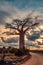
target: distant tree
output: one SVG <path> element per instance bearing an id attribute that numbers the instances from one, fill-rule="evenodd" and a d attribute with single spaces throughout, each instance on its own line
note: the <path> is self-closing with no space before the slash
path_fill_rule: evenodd
<path id="1" fill-rule="evenodd" d="M 8 28 L 13 29 L 11 30 L 15 30 L 14 34 L 15 32 L 15 35 L 19 35 L 20 36 L 19 41 L 19 48 L 21 49 L 25 49 L 24 40 L 25 33 L 30 29 L 34 27 L 40 23 L 36 23 L 34 22 L 32 17 L 29 16 L 31 16 L 33 12 L 32 13 L 28 15 L 28 17 L 22 20 L 18 19 L 14 19 L 12 23 L 11 24 L 7 23 L 6 23 L 5 27 Z M 35 19 L 36 22 L 38 16 L 37 16 L 33 19 Z"/>

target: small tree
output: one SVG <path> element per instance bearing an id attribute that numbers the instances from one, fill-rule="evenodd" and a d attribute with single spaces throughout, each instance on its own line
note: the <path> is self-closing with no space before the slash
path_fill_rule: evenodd
<path id="1" fill-rule="evenodd" d="M 19 48 L 21 49 L 25 49 L 24 42 L 24 38 L 26 31 L 27 31 L 33 27 L 35 27 L 38 23 L 33 22 L 33 19 L 32 18 L 28 16 L 28 17 L 22 20 L 18 19 L 14 19 L 12 23 L 10 24 L 6 23 L 6 27 L 5 25 L 6 28 L 14 29 L 16 31 L 12 34 L 16 33 L 15 34 L 20 36 L 19 41 Z M 35 17 L 35 21 L 36 19 L 38 17 Z"/>

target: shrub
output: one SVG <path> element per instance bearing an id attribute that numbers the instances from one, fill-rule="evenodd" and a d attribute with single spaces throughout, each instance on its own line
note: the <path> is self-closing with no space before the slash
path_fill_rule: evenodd
<path id="1" fill-rule="evenodd" d="M 17 49 L 15 53 L 15 55 L 20 56 L 27 55 L 25 54 L 29 53 L 29 50 Z"/>

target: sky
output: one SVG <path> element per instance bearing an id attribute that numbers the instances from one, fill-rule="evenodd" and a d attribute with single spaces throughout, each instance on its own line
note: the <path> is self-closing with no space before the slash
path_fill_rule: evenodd
<path id="1" fill-rule="evenodd" d="M 0 0 L 0 24 L 4 24 L 6 22 L 12 21 L 12 19 L 17 18 L 23 19 L 25 17 L 30 13 L 32 12 L 32 10 L 36 11 L 32 14 L 35 16 L 38 15 L 42 15 L 42 20 L 43 18 L 43 0 Z"/>
<path id="2" fill-rule="evenodd" d="M 41 15 L 42 17 L 39 17 L 39 20 L 42 20 L 41 22 L 42 24 L 43 22 L 43 0 L 0 0 L 0 35 L 2 31 L 3 33 L 5 31 L 4 26 L 7 21 L 8 23 L 12 22 L 12 20 L 17 18 L 22 19 L 23 19 L 28 16 L 28 14 L 32 12 L 33 11 L 34 11 L 32 15 L 33 16 Z M 43 31 L 43 24 L 40 25 L 42 26 L 40 26 L 42 29 Z"/>

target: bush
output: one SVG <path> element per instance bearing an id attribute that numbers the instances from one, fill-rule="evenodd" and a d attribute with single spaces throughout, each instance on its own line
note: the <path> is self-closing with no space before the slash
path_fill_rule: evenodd
<path id="1" fill-rule="evenodd" d="M 13 48 L 9 48 L 9 52 L 12 53 L 13 53 L 18 56 L 27 55 L 25 54 L 29 53 L 29 50 L 25 49 L 24 50 L 22 49 Z"/>
<path id="2" fill-rule="evenodd" d="M 15 55 L 20 56 L 21 56 L 25 55 L 29 53 L 29 50 L 18 49 L 15 51 Z"/>

